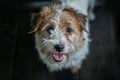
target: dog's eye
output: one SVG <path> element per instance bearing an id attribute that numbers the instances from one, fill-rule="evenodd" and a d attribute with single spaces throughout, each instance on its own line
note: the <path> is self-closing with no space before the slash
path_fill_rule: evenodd
<path id="1" fill-rule="evenodd" d="M 73 30 L 72 29 L 68 27 L 66 30 L 66 32 L 71 33 Z"/>
<path id="2" fill-rule="evenodd" d="M 49 27 L 48 29 L 47 27 L 47 32 L 50 33 L 53 31 L 53 27 Z"/>

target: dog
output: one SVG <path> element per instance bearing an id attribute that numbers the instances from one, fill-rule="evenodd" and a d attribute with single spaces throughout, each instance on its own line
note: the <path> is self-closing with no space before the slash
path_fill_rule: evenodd
<path id="1" fill-rule="evenodd" d="M 64 69 L 69 69 L 74 73 L 78 71 L 81 67 L 83 61 L 86 57 L 86 56 L 89 52 L 89 46 L 90 42 L 89 33 L 89 20 L 93 20 L 94 18 L 94 16 L 92 12 L 94 1 L 92 3 L 92 0 L 57 0 L 62 2 L 58 3 L 56 3 L 49 6 L 47 6 L 43 7 L 41 11 L 38 13 L 33 13 L 32 16 L 31 21 L 32 25 L 34 28 L 32 32 L 36 33 L 35 34 L 35 42 L 36 48 L 38 52 L 40 58 L 47 67 L 50 72 L 56 71 L 60 71 Z M 88 6 L 90 8 L 91 5 L 92 7 L 92 9 L 91 10 L 88 10 Z M 90 18 L 89 16 L 89 12 L 90 11 Z"/>

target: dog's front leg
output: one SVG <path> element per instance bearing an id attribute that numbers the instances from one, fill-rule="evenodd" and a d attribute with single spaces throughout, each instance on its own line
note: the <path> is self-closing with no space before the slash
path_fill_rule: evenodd
<path id="1" fill-rule="evenodd" d="M 70 69 L 71 72 L 74 73 L 78 72 L 81 67 L 81 63 L 80 65 L 75 66 L 71 68 Z"/>

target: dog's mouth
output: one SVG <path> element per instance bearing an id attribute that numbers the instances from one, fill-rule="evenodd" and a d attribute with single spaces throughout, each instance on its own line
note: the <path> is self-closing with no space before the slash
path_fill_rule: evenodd
<path id="1" fill-rule="evenodd" d="M 59 62 L 63 61 L 63 60 L 65 56 L 63 53 L 54 53 L 53 55 L 53 59 L 57 62 Z"/>

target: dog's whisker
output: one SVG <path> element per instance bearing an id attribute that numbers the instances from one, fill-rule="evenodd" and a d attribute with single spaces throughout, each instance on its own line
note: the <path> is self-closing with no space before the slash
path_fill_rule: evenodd
<path id="1" fill-rule="evenodd" d="M 74 72 L 71 68 L 79 69 L 81 69 L 77 67 L 80 65 L 82 65 L 82 61 L 84 60 L 89 48 L 89 37 L 87 33 L 89 33 L 89 23 L 88 23 L 86 15 L 87 15 L 89 10 L 86 9 L 90 9 L 88 7 L 88 0 L 82 0 L 84 1 L 78 0 L 64 0 L 66 1 L 64 6 L 62 5 L 57 4 L 49 6 L 43 7 L 42 11 L 41 11 L 42 13 L 39 12 L 37 15 L 35 14 L 32 21 L 35 24 L 32 26 L 36 26 L 33 32 L 35 32 L 36 49 L 37 49 L 40 55 L 39 55 L 41 59 L 46 65 L 49 70 L 55 71 L 69 68 Z"/>
<path id="2" fill-rule="evenodd" d="M 47 41 L 43 41 L 43 43 L 39 46 L 41 46 L 40 48 L 40 52 L 47 44 Z"/>
<path id="3" fill-rule="evenodd" d="M 41 51 L 42 51 L 42 49 L 46 46 L 44 45 L 39 45 L 42 47 L 38 50 Z"/>
<path id="4" fill-rule="evenodd" d="M 53 42 L 53 40 L 51 39 L 42 39 L 46 42 L 45 43 L 49 42 Z"/>
<path id="5" fill-rule="evenodd" d="M 55 19 L 51 18 L 49 20 L 57 24 L 57 21 Z"/>
<path id="6" fill-rule="evenodd" d="M 71 47 L 71 52 L 72 54 L 75 50 L 72 44 L 70 45 Z"/>

